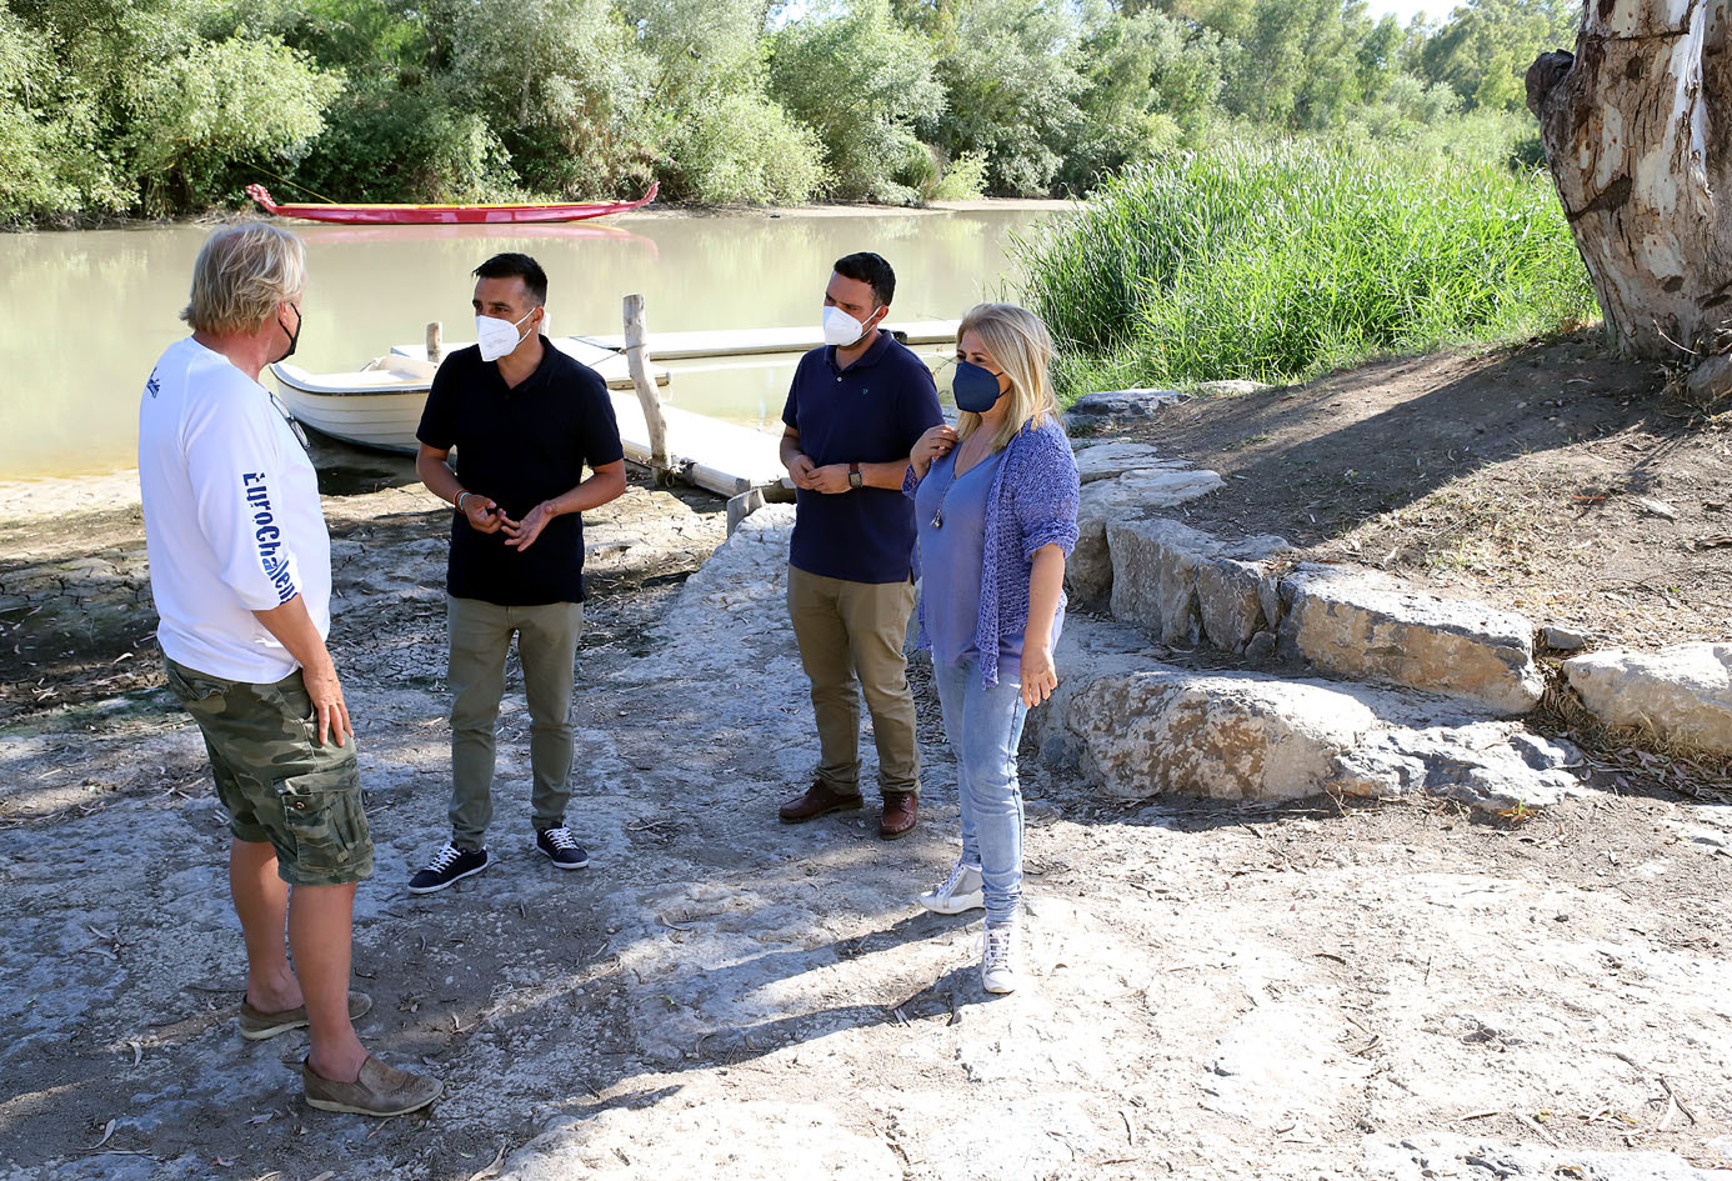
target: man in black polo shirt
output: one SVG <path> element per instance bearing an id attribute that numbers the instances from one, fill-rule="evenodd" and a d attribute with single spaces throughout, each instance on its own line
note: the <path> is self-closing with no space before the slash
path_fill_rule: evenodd
<path id="1" fill-rule="evenodd" d="M 889 264 L 875 253 L 854 253 L 837 261 L 823 301 L 826 345 L 802 357 L 786 402 L 781 457 L 798 490 L 788 578 L 788 604 L 812 699 L 820 742 L 820 763 L 812 787 L 780 808 L 780 820 L 790 824 L 861 805 L 858 746 L 860 691 L 871 710 L 884 806 L 879 835 L 886 840 L 904 836 L 916 826 L 919 765 L 913 701 L 907 684 L 904 643 L 914 596 L 912 561 L 915 532 L 912 502 L 900 493 L 910 451 L 923 432 L 943 421 L 930 370 L 911 352 L 881 329 L 894 294 L 895 276 Z"/>
<path id="2" fill-rule="evenodd" d="M 623 451 L 606 385 L 593 371 L 552 346 L 539 332 L 545 320 L 546 275 L 534 259 L 509 252 L 493 257 L 474 270 L 478 345 L 453 352 L 437 371 L 418 431 L 417 472 L 431 492 L 454 505 L 448 568 L 449 687 L 453 693 L 451 839 L 409 883 L 411 893 L 432 893 L 491 864 L 483 840 L 492 815 L 495 728 L 511 640 L 516 635 L 532 726 L 531 753 L 535 847 L 561 869 L 581 869 L 589 860 L 564 823 L 573 753 L 570 705 L 584 594 L 581 512 L 613 500 L 625 490 Z M 446 462 L 455 446 L 456 471 Z"/>

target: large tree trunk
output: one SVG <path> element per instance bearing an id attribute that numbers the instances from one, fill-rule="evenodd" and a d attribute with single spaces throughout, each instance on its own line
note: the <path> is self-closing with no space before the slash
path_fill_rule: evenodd
<path id="1" fill-rule="evenodd" d="M 1540 120 L 1547 160 L 1614 341 L 1624 355 L 1695 363 L 1732 343 L 1721 339 L 1732 313 L 1732 54 L 1728 53 L 1729 0 L 1585 0 L 1585 20 L 1574 54 L 1544 53 L 1527 72 L 1528 104 Z"/>

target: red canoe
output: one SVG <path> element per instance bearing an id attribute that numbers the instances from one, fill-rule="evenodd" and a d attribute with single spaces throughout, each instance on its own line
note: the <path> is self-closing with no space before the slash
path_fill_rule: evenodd
<path id="1" fill-rule="evenodd" d="M 654 182 L 639 200 L 617 202 L 457 205 L 361 204 L 276 204 L 262 185 L 248 185 L 244 191 L 268 212 L 280 216 L 335 223 L 399 225 L 416 224 L 470 224 L 559 222 L 594 218 L 636 209 L 655 199 L 659 185 Z"/>

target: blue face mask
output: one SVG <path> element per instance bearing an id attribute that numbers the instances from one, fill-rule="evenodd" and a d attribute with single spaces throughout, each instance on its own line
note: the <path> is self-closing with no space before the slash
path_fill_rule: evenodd
<path id="1" fill-rule="evenodd" d="M 955 403 L 959 410 L 979 414 L 990 410 L 1002 395 L 998 376 L 985 368 L 963 360 L 957 360 L 952 382 L 952 390 Z"/>

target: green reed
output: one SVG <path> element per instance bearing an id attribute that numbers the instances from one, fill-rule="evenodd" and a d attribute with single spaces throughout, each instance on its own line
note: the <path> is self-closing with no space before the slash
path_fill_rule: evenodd
<path id="1" fill-rule="evenodd" d="M 1519 339 L 1595 316 L 1594 295 L 1546 174 L 1511 171 L 1496 163 L 1345 143 L 1288 142 L 1272 145 L 1230 145 L 1127 171 L 1100 191 L 1083 212 L 1049 222 L 1017 243 L 1028 302 L 1050 324 L 1059 348 L 1058 379 L 1066 394 L 1133 385 L 1180 387 L 1223 377 L 1292 382 L 1381 353 L 1421 353 L 1448 344 Z"/>

